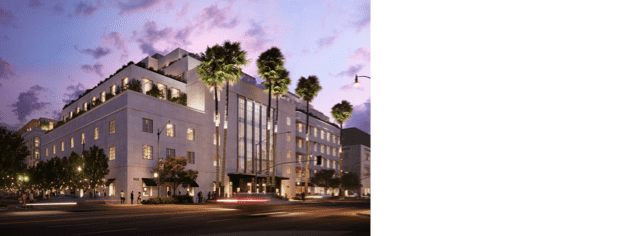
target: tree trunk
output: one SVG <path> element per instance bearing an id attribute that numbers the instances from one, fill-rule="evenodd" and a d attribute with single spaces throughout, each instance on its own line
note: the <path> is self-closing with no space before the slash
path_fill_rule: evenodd
<path id="1" fill-rule="evenodd" d="M 227 132 L 228 112 L 229 106 L 228 108 L 229 100 L 229 82 L 226 81 L 226 102 L 224 118 L 224 139 L 223 146 L 223 160 L 222 177 L 222 181 L 224 184 L 226 165 L 225 167 L 226 159 L 226 150 L 227 144 L 226 146 L 227 138 Z"/>
<path id="2" fill-rule="evenodd" d="M 341 181 L 342 173 L 343 160 L 342 155 L 343 153 L 341 152 L 342 148 L 343 141 L 342 134 L 342 122 L 338 122 L 340 123 L 340 138 L 339 136 L 340 141 L 339 148 L 340 146 L 339 155 L 339 161 L 340 161 L 339 165 L 340 173 L 338 173 L 340 178 L 339 191 L 339 197 L 341 197 L 343 196 L 342 187 L 342 179 Z"/>
<path id="3" fill-rule="evenodd" d="M 276 156 L 277 136 L 277 129 L 275 128 L 273 144 L 273 156 L 272 173 L 270 181 L 271 185 L 272 183 L 272 188 L 276 189 L 275 188 L 275 183 L 276 185 L 275 177 L 276 173 L 275 169 L 276 161 Z M 274 127 L 278 126 L 277 125 L 278 119 L 278 110 L 279 100 L 277 96 L 276 101 L 276 115 L 274 121 Z M 275 192 L 275 191 L 276 190 L 272 191 Z"/>
<path id="4" fill-rule="evenodd" d="M 305 144 L 306 148 L 305 167 L 305 186 L 304 193 L 308 193 L 308 184 L 309 172 L 308 167 L 309 157 L 308 153 L 309 149 L 309 141 L 308 141 L 310 133 L 309 128 L 309 104 L 308 106 L 309 101 L 306 101 L 306 106 L 307 104 L 306 111 L 307 109 L 306 118 L 306 126 L 307 136 Z"/>
<path id="5" fill-rule="evenodd" d="M 267 124 L 266 122 L 267 127 L 266 146 L 266 167 L 267 172 L 266 173 L 268 177 L 270 174 L 270 169 L 269 171 L 270 166 L 269 157 L 270 157 L 269 152 L 270 154 L 270 138 L 271 130 L 269 125 L 270 117 L 271 111 L 270 113 L 271 107 L 271 103 L 272 87 L 273 81 L 269 83 L 268 103 L 267 114 Z M 266 183 L 267 187 L 268 183 Z"/>
<path id="6" fill-rule="evenodd" d="M 214 141 L 216 141 L 216 145 L 215 159 L 217 163 L 216 167 L 216 180 L 217 184 L 216 186 L 217 190 L 216 193 L 217 197 L 221 196 L 222 185 L 220 179 L 220 165 L 221 165 L 219 157 L 220 157 L 219 152 L 219 145 L 220 141 L 219 128 L 217 124 L 216 123 L 216 119 L 218 115 L 218 98 L 217 96 L 216 85 L 214 90 L 215 110 L 214 120 L 216 128 L 216 129 Z M 173 192 L 174 194 L 174 189 Z"/>

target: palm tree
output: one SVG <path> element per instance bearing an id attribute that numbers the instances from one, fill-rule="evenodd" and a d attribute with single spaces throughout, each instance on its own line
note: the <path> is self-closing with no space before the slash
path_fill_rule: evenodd
<path id="1" fill-rule="evenodd" d="M 276 114 L 274 120 L 274 124 L 276 124 L 274 130 L 273 157 L 274 155 L 273 162 L 273 166 L 277 165 L 276 164 L 276 159 L 277 137 L 277 130 L 279 105 L 279 100 L 282 96 L 288 92 L 288 87 L 291 83 L 291 79 L 289 77 L 289 72 L 283 68 L 279 73 L 279 78 L 275 80 L 272 89 L 272 94 L 276 99 Z M 274 185 L 275 177 L 276 172 L 274 167 L 271 173 L 268 177 L 269 178 L 268 182 L 272 185 Z M 267 88 L 265 92 L 269 92 L 270 83 L 266 81 L 262 84 Z"/>
<path id="2" fill-rule="evenodd" d="M 197 73 L 201 76 L 200 80 L 207 84 L 210 87 L 214 87 L 215 101 L 215 120 L 217 137 L 215 141 L 219 144 L 220 143 L 219 127 L 220 123 L 220 116 L 218 110 L 218 105 L 219 97 L 217 89 L 221 90 L 224 82 L 226 87 L 226 99 L 224 121 L 223 158 L 222 162 L 219 161 L 219 146 L 218 144 L 216 152 L 217 170 L 217 182 L 219 182 L 217 186 L 221 190 L 216 192 L 222 194 L 225 175 L 227 128 L 229 101 L 229 86 L 236 84 L 240 80 L 240 76 L 243 74 L 242 67 L 246 66 L 250 60 L 246 59 L 246 51 L 240 49 L 240 42 L 235 42 L 225 41 L 222 47 L 218 44 L 210 48 L 208 47 L 205 53 L 200 56 L 205 59 L 197 69 Z M 219 181 L 220 174 L 220 182 Z"/>
<path id="3" fill-rule="evenodd" d="M 303 100 L 306 101 L 306 107 L 307 111 L 306 115 L 307 119 L 306 126 L 306 144 L 305 142 L 306 150 L 305 173 L 305 188 L 304 192 L 307 193 L 309 173 L 308 166 L 308 160 L 309 154 L 308 156 L 309 147 L 308 143 L 309 131 L 309 103 L 316 97 L 318 92 L 322 89 L 319 82 L 318 77 L 313 75 L 307 77 L 309 78 L 301 77 L 299 80 L 295 92 L 302 97 Z"/>
<path id="4" fill-rule="evenodd" d="M 282 72 L 285 71 L 284 67 L 284 57 L 281 52 L 277 47 L 272 47 L 260 55 L 257 61 L 258 72 L 261 77 L 268 83 L 268 88 L 267 90 L 269 95 L 268 98 L 267 119 L 266 123 L 267 125 L 267 129 L 266 154 L 266 162 L 267 174 L 269 175 L 270 161 L 269 163 L 270 155 L 269 153 L 270 149 L 270 135 L 271 129 L 270 125 L 271 109 L 271 98 L 273 89 L 273 85 L 280 77 Z"/>
<path id="5" fill-rule="evenodd" d="M 338 122 L 340 123 L 340 138 L 339 159 L 340 164 L 342 161 L 341 153 L 342 153 L 341 149 L 342 143 L 342 129 L 343 123 L 349 119 L 351 117 L 353 109 L 352 105 L 348 102 L 348 101 L 344 100 L 342 102 L 337 104 L 332 107 L 331 114 L 334 119 Z M 339 190 L 339 195 L 342 194 L 341 189 L 340 187 Z"/>

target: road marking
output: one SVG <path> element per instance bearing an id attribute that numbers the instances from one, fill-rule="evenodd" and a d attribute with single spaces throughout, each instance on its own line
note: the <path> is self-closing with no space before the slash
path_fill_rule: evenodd
<path id="1" fill-rule="evenodd" d="M 135 230 L 138 228 L 130 228 L 132 229 L 128 229 L 112 230 L 106 231 L 92 232 L 77 234 L 73 234 L 76 235 L 81 235 L 94 234 L 110 232 L 114 232 L 130 230 Z"/>
<path id="2" fill-rule="evenodd" d="M 48 226 L 46 226 L 52 228 L 63 227 L 67 227 L 78 226 L 87 225 L 102 224 L 109 223 L 107 222 L 100 222 L 96 223 L 92 223 L 82 224 L 64 225 Z"/>

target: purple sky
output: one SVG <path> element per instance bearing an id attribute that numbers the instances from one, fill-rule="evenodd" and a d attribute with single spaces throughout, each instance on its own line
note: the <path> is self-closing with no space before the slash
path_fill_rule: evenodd
<path id="1" fill-rule="evenodd" d="M 312 103 L 319 110 L 329 116 L 331 107 L 345 99 L 354 105 L 354 114 L 344 127 L 357 127 L 370 133 L 370 80 L 362 77 L 358 89 L 352 86 L 355 74 L 370 76 L 370 0 L 356 1 L 267 1 L 257 0 L 235 1 L 196 1 L 140 0 L 118 1 L 0 1 L 0 106 L 0 124 L 15 129 L 32 119 L 42 117 L 58 118 L 62 106 L 113 73 L 129 61 L 137 62 L 149 55 L 169 52 L 178 47 L 194 53 L 202 52 L 206 48 L 227 40 L 240 42 L 252 63 L 243 71 L 259 79 L 255 61 L 261 53 L 274 46 L 280 48 L 286 59 L 285 67 L 289 70 L 292 81 L 290 91 L 294 92 L 298 79 L 302 76 L 317 75 L 323 88 Z"/>

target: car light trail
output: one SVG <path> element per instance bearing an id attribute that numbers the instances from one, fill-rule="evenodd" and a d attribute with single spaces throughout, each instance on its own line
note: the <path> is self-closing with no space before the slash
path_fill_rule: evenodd
<path id="1" fill-rule="evenodd" d="M 39 206 L 56 205 L 74 205 L 78 204 L 75 202 L 62 202 L 60 203 L 28 203 L 25 205 L 30 206 Z"/>

